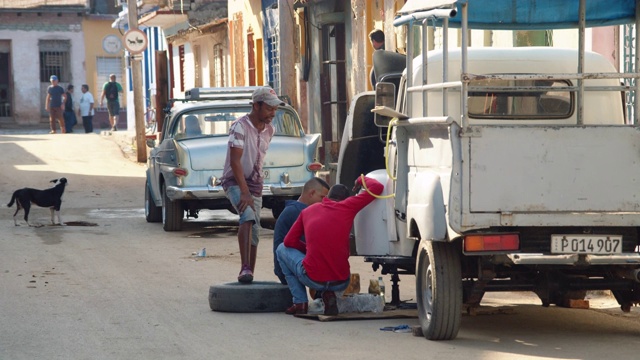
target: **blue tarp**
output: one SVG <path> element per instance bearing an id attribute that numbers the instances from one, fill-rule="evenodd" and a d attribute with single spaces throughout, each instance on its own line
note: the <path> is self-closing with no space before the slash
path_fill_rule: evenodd
<path id="1" fill-rule="evenodd" d="M 579 5 L 579 0 L 408 0 L 399 13 L 404 14 L 409 14 L 417 11 L 438 8 L 451 8 L 456 5 L 459 13 L 448 22 L 450 27 L 460 27 L 461 15 L 461 3 L 468 3 L 468 28 L 477 29 L 532 30 L 540 30 L 564 28 L 574 28 L 578 27 Z M 586 20 L 587 27 L 618 25 L 634 22 L 636 4 L 636 0 L 586 0 Z"/>

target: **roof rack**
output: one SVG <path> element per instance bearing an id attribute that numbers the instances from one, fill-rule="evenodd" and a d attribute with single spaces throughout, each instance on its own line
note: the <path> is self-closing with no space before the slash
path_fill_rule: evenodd
<path id="1" fill-rule="evenodd" d="M 235 99 L 241 99 L 245 98 L 250 100 L 253 92 L 259 87 L 203 87 L 199 88 L 193 88 L 185 92 L 185 100 L 212 100 Z"/>

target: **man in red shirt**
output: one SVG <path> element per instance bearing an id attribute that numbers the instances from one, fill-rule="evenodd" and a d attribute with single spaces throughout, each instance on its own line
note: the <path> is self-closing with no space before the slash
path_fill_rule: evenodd
<path id="1" fill-rule="evenodd" d="M 304 209 L 284 239 L 284 243 L 277 248 L 277 256 L 293 297 L 293 306 L 286 310 L 286 314 L 303 314 L 307 312 L 308 302 L 306 287 L 322 292 L 326 315 L 336 315 L 338 311 L 334 292 L 347 289 L 350 278 L 350 266 L 348 260 L 350 252 L 350 244 L 349 237 L 354 219 L 358 212 L 374 200 L 373 194 L 380 195 L 385 187 L 375 179 L 365 178 L 365 185 L 368 190 L 349 198 L 349 192 L 345 185 L 334 185 L 322 202 L 311 205 Z M 362 185 L 362 176 L 356 180 L 354 189 L 356 193 Z M 301 239 L 304 234 L 306 243 Z"/>

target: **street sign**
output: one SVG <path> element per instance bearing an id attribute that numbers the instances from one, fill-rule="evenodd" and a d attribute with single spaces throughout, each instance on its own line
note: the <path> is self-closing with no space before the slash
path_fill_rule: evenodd
<path id="1" fill-rule="evenodd" d="M 132 54 L 138 54 L 142 52 L 146 49 L 148 44 L 148 40 L 145 33 L 138 29 L 132 29 L 127 31 L 124 35 L 124 44 L 126 49 Z"/>

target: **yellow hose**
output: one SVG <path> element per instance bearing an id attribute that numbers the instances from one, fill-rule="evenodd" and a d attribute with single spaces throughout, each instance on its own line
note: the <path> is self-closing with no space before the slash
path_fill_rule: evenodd
<path id="1" fill-rule="evenodd" d="M 386 141 L 385 148 L 385 169 L 389 178 L 394 181 L 397 179 L 391 173 L 389 168 L 388 161 L 389 157 L 388 150 L 390 138 L 393 126 L 395 126 L 398 121 L 398 118 L 393 118 L 390 122 L 388 126 Z M 364 190 L 375 198 L 380 199 L 385 199 L 394 197 L 396 193 L 385 195 L 378 195 L 371 192 L 367 187 L 365 182 L 365 178 L 364 174 L 360 174 L 362 185 Z"/>

